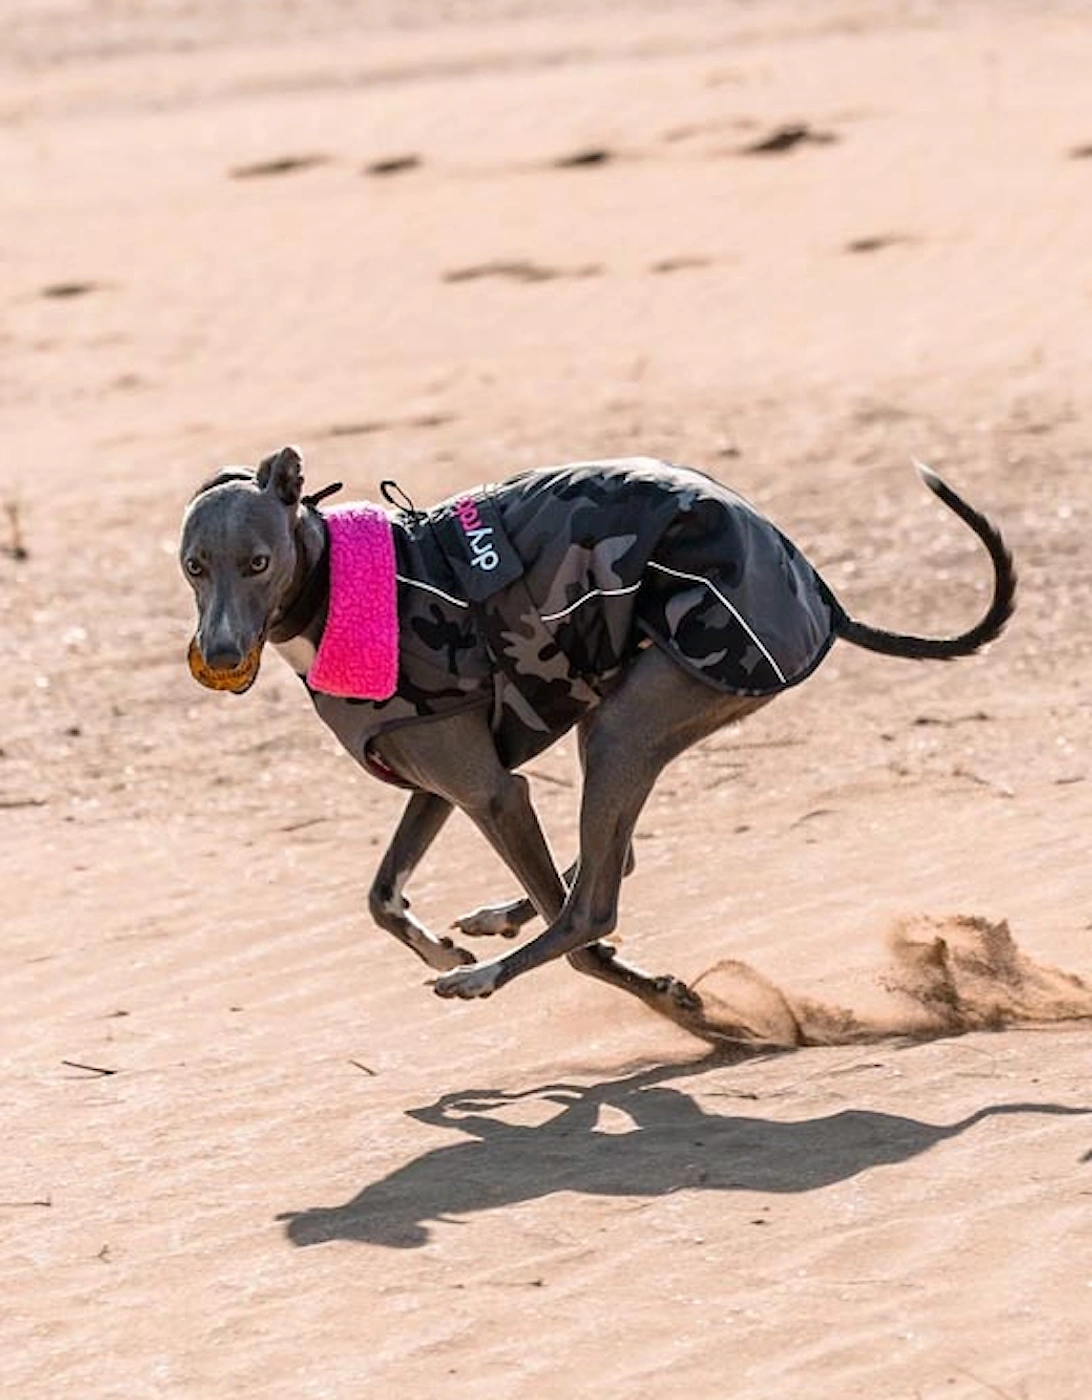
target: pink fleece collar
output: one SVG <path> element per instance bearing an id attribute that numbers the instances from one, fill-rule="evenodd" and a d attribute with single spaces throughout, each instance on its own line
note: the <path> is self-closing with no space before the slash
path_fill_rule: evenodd
<path id="1" fill-rule="evenodd" d="M 378 507 L 363 503 L 343 506 L 323 513 L 329 537 L 330 583 L 327 619 L 315 659 L 307 675 L 308 684 L 314 689 L 338 697 L 380 700 L 391 698 L 398 685 L 398 623 L 393 532 L 389 517 Z"/>

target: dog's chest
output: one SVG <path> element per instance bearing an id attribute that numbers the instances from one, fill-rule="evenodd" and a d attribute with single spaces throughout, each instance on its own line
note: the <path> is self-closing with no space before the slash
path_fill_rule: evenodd
<path id="1" fill-rule="evenodd" d="M 276 651 L 297 675 L 305 676 L 315 661 L 316 653 L 316 646 L 304 636 L 297 636 L 288 641 L 274 644 Z"/>

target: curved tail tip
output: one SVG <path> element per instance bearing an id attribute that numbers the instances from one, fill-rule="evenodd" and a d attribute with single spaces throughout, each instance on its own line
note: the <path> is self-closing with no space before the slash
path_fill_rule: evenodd
<path id="1" fill-rule="evenodd" d="M 937 473 L 918 459 L 912 456 L 911 461 L 923 483 L 932 491 L 938 494 L 943 489 L 944 483 Z"/>

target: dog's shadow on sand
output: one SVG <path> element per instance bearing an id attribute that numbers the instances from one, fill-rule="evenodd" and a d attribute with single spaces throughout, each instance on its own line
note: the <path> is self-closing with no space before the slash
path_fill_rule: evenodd
<path id="1" fill-rule="evenodd" d="M 663 1083 L 726 1061 L 715 1056 L 699 1064 L 659 1066 L 592 1086 L 554 1083 L 512 1095 L 499 1091 L 468 1091 L 444 1095 L 430 1105 L 407 1111 L 418 1121 L 459 1131 L 464 1139 L 429 1151 L 365 1186 L 346 1204 L 283 1213 L 287 1236 L 297 1247 L 341 1239 L 396 1248 L 420 1247 L 430 1239 L 430 1224 L 564 1191 L 604 1195 L 659 1197 L 684 1189 L 802 1193 L 845 1180 L 874 1167 L 905 1162 L 993 1116 L 1017 1114 L 1092 1114 L 1092 1108 L 1025 1102 L 991 1104 L 949 1125 L 880 1112 L 854 1109 L 794 1122 L 708 1112 L 687 1093 Z M 513 1105 L 530 1100 L 561 1107 L 545 1123 L 516 1125 L 497 1115 Z M 604 1107 L 621 1111 L 627 1131 L 602 1131 L 599 1118 Z"/>

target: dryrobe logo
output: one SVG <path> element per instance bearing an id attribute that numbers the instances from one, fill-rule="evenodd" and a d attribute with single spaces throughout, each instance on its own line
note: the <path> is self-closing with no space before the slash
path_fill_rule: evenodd
<path id="1" fill-rule="evenodd" d="M 461 497 L 455 503 L 454 510 L 464 534 L 471 557 L 471 566 L 487 572 L 495 570 L 500 565 L 500 558 L 493 544 L 494 529 L 484 524 L 477 503 L 469 497 Z"/>

